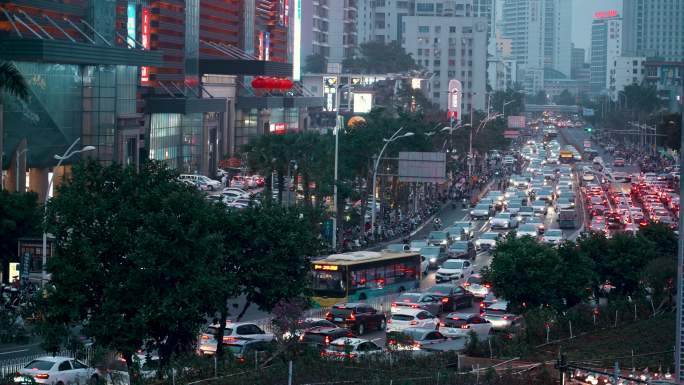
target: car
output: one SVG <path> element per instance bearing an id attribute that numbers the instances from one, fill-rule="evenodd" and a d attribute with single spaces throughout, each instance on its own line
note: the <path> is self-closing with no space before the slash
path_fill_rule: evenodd
<path id="1" fill-rule="evenodd" d="M 410 247 L 410 251 L 415 252 L 420 252 L 421 249 L 428 246 L 428 244 L 426 240 L 415 240 L 410 242 L 409 247 Z"/>
<path id="2" fill-rule="evenodd" d="M 410 327 L 398 332 L 392 332 L 387 335 L 387 344 L 389 349 L 394 350 L 419 350 L 434 345 L 445 342 L 449 339 L 439 331 L 430 328 Z"/>
<path id="3" fill-rule="evenodd" d="M 397 243 L 393 243 L 395 244 L 390 244 L 385 247 L 385 250 L 392 252 L 404 252 L 411 251 L 411 247 L 407 244 Z"/>
<path id="4" fill-rule="evenodd" d="M 476 257 L 476 252 L 474 243 L 471 241 L 456 241 L 451 244 L 447 250 L 448 258 L 457 259 L 465 259 L 474 260 Z"/>
<path id="5" fill-rule="evenodd" d="M 71 357 L 59 356 L 43 356 L 35 359 L 30 362 L 17 372 L 15 376 L 15 382 L 56 385 L 88 383 L 95 374 L 95 369 L 91 368 L 83 363 Z"/>
<path id="6" fill-rule="evenodd" d="M 518 216 L 522 218 L 522 219 L 527 218 L 533 217 L 534 215 L 534 208 L 530 206 L 524 206 L 522 207 L 521 207 L 518 213 Z"/>
<path id="7" fill-rule="evenodd" d="M 369 305 L 364 303 L 339 303 L 332 306 L 331 310 L 326 315 L 326 320 L 330 321 L 341 327 L 349 329 L 356 332 L 360 336 L 369 330 L 383 330 L 386 326 L 386 318 L 384 313 L 378 311 Z"/>
<path id="8" fill-rule="evenodd" d="M 558 209 L 562 210 L 567 209 L 571 209 L 575 208 L 575 201 L 573 198 L 567 197 L 561 197 L 557 200 L 556 204 Z"/>
<path id="9" fill-rule="evenodd" d="M 403 293 L 392 302 L 391 306 L 392 312 L 393 312 L 400 308 L 410 308 L 427 310 L 432 314 L 437 315 L 441 313 L 442 307 L 441 297 L 436 295 L 425 293 L 412 292 L 410 293 Z"/>
<path id="10" fill-rule="evenodd" d="M 453 311 L 459 308 L 467 308 L 471 307 L 474 301 L 474 295 L 467 291 L 461 286 L 453 284 L 437 284 L 428 289 L 426 293 L 437 295 L 442 297 L 443 309 L 445 311 Z"/>
<path id="11" fill-rule="evenodd" d="M 625 165 L 625 159 L 621 158 L 615 158 L 613 162 L 613 166 L 616 167 L 624 167 Z"/>
<path id="12" fill-rule="evenodd" d="M 490 250 L 495 248 L 497 242 L 501 237 L 501 233 L 489 231 L 480 235 L 480 237 L 475 241 L 475 245 L 477 250 Z"/>
<path id="13" fill-rule="evenodd" d="M 490 284 L 484 282 L 482 276 L 478 273 L 474 273 L 469 276 L 466 280 L 463 285 L 465 289 L 473 295 L 475 299 L 484 299 L 489 293 L 491 288 Z"/>
<path id="14" fill-rule="evenodd" d="M 536 200 L 540 200 L 548 202 L 552 202 L 555 198 L 555 195 L 553 189 L 545 188 L 547 189 L 541 189 L 536 195 Z M 534 208 L 534 203 L 533 206 Z"/>
<path id="15" fill-rule="evenodd" d="M 307 330 L 299 336 L 299 341 L 304 344 L 320 348 L 323 348 L 328 345 L 334 340 L 345 337 L 353 337 L 353 334 L 350 329 L 334 326 L 332 327 L 319 327 L 311 328 Z"/>
<path id="16" fill-rule="evenodd" d="M 271 352 L 275 351 L 275 343 L 259 340 L 236 339 L 225 344 L 225 349 L 233 355 L 238 362 L 243 363 L 249 360 L 254 361 L 256 354 L 257 356 L 261 353 Z"/>
<path id="17" fill-rule="evenodd" d="M 282 337 L 282 340 L 287 340 L 291 338 L 297 338 L 304 332 L 309 329 L 320 327 L 336 327 L 338 326 L 324 318 L 316 318 L 312 317 L 310 318 L 306 318 L 298 321 L 296 326 L 292 332 L 285 332 Z"/>
<path id="18" fill-rule="evenodd" d="M 393 332 L 402 331 L 407 328 L 412 327 L 430 328 L 433 330 L 437 330 L 439 323 L 439 318 L 426 310 L 409 308 L 399 308 L 393 312 L 389 320 L 387 320 L 386 332 Z"/>
<path id="19" fill-rule="evenodd" d="M 491 214 L 491 208 L 489 204 L 485 203 L 480 203 L 474 208 L 470 211 L 470 216 L 472 220 L 483 219 L 489 219 L 489 218 Z"/>
<path id="20" fill-rule="evenodd" d="M 519 226 L 517 230 L 516 235 L 518 237 L 529 236 L 535 239 L 538 235 L 537 230 L 537 225 L 533 224 L 524 224 Z"/>
<path id="21" fill-rule="evenodd" d="M 479 314 L 457 313 L 449 313 L 440 325 L 439 331 L 446 336 L 452 338 L 469 337 L 471 332 L 475 332 L 479 340 L 486 340 L 490 334 L 492 329 L 492 323 Z"/>
<path id="22" fill-rule="evenodd" d="M 511 331 L 522 326 L 523 318 L 510 312 L 508 302 L 500 299 L 493 298 L 490 302 L 482 301 L 487 305 L 482 308 L 481 316 L 485 319 L 490 322 L 494 331 Z"/>
<path id="23" fill-rule="evenodd" d="M 448 259 L 439 268 L 436 273 L 436 282 L 457 281 L 466 277 L 473 273 L 473 268 L 471 262 L 467 260 L 457 259 Z"/>
<path id="24" fill-rule="evenodd" d="M 432 246 L 441 246 L 445 248 L 448 246 L 450 238 L 449 237 L 449 233 L 445 231 L 431 231 L 428 236 L 428 244 Z"/>
<path id="25" fill-rule="evenodd" d="M 463 240 L 469 240 L 472 238 L 473 234 L 472 225 L 470 221 L 455 221 L 452 226 L 451 228 L 457 228 L 461 229 L 461 233 L 466 239 Z M 450 235 L 453 236 L 453 235 L 450 231 Z"/>
<path id="26" fill-rule="evenodd" d="M 535 214 L 544 215 L 544 216 L 548 213 L 548 208 L 547 203 L 543 200 L 537 200 L 532 203 L 532 207 L 534 211 Z"/>
<path id="27" fill-rule="evenodd" d="M 608 233 L 608 230 L 606 225 L 605 218 L 601 216 L 597 216 L 597 217 L 592 218 L 589 228 L 590 231 L 599 232 L 606 234 Z"/>
<path id="28" fill-rule="evenodd" d="M 606 222 L 609 229 L 621 229 L 623 228 L 625 223 L 624 222 L 622 215 L 618 212 L 611 212 L 606 215 Z"/>
<path id="29" fill-rule="evenodd" d="M 548 229 L 545 233 L 542 238 L 542 242 L 552 245 L 559 245 L 563 240 L 562 230 L 552 229 Z"/>
<path id="30" fill-rule="evenodd" d="M 366 339 L 345 337 L 337 339 L 331 342 L 321 354 L 322 357 L 336 359 L 346 359 L 355 360 L 364 357 L 381 354 L 383 353 L 383 349 L 372 341 Z"/>
<path id="31" fill-rule="evenodd" d="M 490 221 L 490 225 L 492 229 L 498 228 L 501 229 L 509 229 L 517 227 L 518 223 L 518 220 L 516 215 L 509 212 L 504 211 L 495 215 Z"/>
<path id="32" fill-rule="evenodd" d="M 207 176 L 195 174 L 182 174 L 178 177 L 180 181 L 189 180 L 201 185 L 205 186 L 212 191 L 220 189 L 222 186 L 222 182 L 208 178 Z"/>
<path id="33" fill-rule="evenodd" d="M 446 254 L 443 252 L 441 247 L 437 246 L 427 246 L 420 249 L 420 255 L 426 258 L 429 264 L 429 268 L 435 268 L 441 264 L 446 258 Z"/>
<path id="34" fill-rule="evenodd" d="M 510 213 L 514 215 L 517 215 L 520 210 L 522 206 L 522 203 L 520 202 L 512 202 L 507 205 L 506 210 Z"/>
<path id="35" fill-rule="evenodd" d="M 260 340 L 269 342 L 274 340 L 274 334 L 266 332 L 255 323 L 249 322 L 237 322 L 227 321 L 224 329 L 223 342 L 224 344 L 237 339 L 245 339 Z M 217 343 L 216 337 L 219 332 L 220 324 L 210 324 L 200 336 L 200 342 L 198 348 L 199 355 L 212 355 L 216 353 Z"/>

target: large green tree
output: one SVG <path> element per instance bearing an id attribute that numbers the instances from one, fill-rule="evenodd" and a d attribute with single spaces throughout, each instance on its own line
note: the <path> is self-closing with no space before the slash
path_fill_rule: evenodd
<path id="1" fill-rule="evenodd" d="M 43 311 L 45 322 L 51 325 L 84 324 L 86 333 L 94 338 L 98 345 L 120 352 L 131 367 L 133 353 L 145 344 L 159 352 L 161 366 L 167 365 L 173 353 L 192 349 L 200 326 L 204 323 L 207 314 L 213 314 L 215 304 L 209 299 L 221 292 L 219 286 L 231 284 L 222 279 L 218 281 L 223 241 L 214 213 L 217 208 L 195 189 L 177 181 L 175 173 L 159 163 L 148 162 L 138 171 L 117 165 L 104 167 L 94 163 L 81 164 L 74 168 L 73 176 L 58 189 L 59 194 L 49 202 L 47 228 L 56 238 L 55 254 L 47 268 L 52 276 Z"/>
<path id="2" fill-rule="evenodd" d="M 40 213 L 38 209 L 37 195 L 34 193 L 10 193 L 5 190 L 0 190 L 0 255 L 2 255 L 2 266 L 1 270 L 3 283 L 9 283 L 9 262 L 12 260 L 17 260 L 17 243 L 19 238 L 27 236 L 36 235 L 40 232 L 39 227 L 41 220 Z"/>
<path id="3" fill-rule="evenodd" d="M 378 74 L 403 72 L 420 67 L 416 63 L 411 55 L 406 53 L 403 47 L 396 41 L 386 43 L 378 41 L 372 41 L 360 44 L 358 55 L 353 58 L 346 59 L 343 63 L 343 71 L 355 73 L 374 73 Z"/>

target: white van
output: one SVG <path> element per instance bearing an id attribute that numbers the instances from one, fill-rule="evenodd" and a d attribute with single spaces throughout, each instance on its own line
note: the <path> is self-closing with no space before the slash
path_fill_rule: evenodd
<path id="1" fill-rule="evenodd" d="M 182 174 L 179 176 L 179 180 L 184 181 L 189 181 L 194 182 L 197 184 L 208 186 L 209 190 L 213 191 L 221 188 L 221 182 L 208 178 L 207 176 L 195 174 Z"/>

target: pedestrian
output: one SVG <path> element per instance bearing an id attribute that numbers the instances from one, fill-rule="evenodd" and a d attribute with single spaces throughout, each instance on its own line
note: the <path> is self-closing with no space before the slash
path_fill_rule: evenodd
<path id="1" fill-rule="evenodd" d="M 224 187 L 228 187 L 227 185 L 228 179 L 227 174 L 224 173 L 221 179 L 222 186 Z"/>

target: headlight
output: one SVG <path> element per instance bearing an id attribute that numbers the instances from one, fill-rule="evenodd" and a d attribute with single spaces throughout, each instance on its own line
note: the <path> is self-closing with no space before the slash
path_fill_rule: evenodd
<path id="1" fill-rule="evenodd" d="M 428 260 L 432 263 L 436 263 L 437 259 L 438 258 L 433 258 L 435 257 L 429 259 L 431 260 Z"/>

